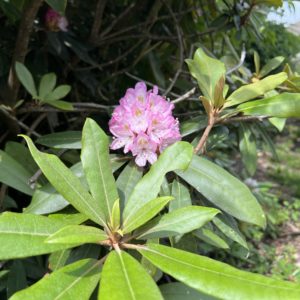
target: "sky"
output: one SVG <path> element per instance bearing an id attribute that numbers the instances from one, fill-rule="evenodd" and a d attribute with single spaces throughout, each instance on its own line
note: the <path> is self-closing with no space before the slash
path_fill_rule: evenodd
<path id="1" fill-rule="evenodd" d="M 278 9 L 279 12 L 283 11 L 283 12 L 282 16 L 273 12 L 269 13 L 268 16 L 268 20 L 283 24 L 287 26 L 291 24 L 296 24 L 294 23 L 300 22 L 300 1 L 293 1 L 295 8 L 295 10 L 289 8 L 289 6 L 287 2 L 284 2 L 283 8 Z"/>

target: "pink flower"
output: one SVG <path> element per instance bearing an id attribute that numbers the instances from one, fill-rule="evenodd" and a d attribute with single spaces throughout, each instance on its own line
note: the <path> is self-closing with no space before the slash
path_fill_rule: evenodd
<path id="1" fill-rule="evenodd" d="M 174 105 L 158 94 L 158 89 L 156 86 L 151 90 L 147 91 L 147 88 L 144 82 L 138 82 L 134 88 L 129 88 L 126 92 L 125 96 L 120 100 L 120 105 L 116 107 L 109 122 L 109 128 L 114 137 L 114 139 L 111 145 L 111 149 L 115 150 L 124 147 L 124 153 L 131 152 L 135 158 L 136 165 L 145 166 L 148 161 L 152 165 L 157 159 L 157 155 L 163 151 L 168 146 L 181 139 L 178 120 L 172 116 L 172 112 Z"/>
<path id="2" fill-rule="evenodd" d="M 68 25 L 68 21 L 67 21 L 66 17 L 62 16 L 56 11 L 50 8 L 49 8 L 46 13 L 45 18 L 45 23 L 49 30 L 54 31 L 60 31 L 60 30 L 65 32 L 69 29 L 67 29 Z"/>

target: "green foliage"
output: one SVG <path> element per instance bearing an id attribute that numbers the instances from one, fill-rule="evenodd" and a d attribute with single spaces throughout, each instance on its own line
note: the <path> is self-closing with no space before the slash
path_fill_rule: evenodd
<path id="1" fill-rule="evenodd" d="M 10 121 L 20 127 L 29 149 L 20 143 L 10 142 L 0 152 L 0 232 L 0 298 L 21 299 L 221 299 L 300 299 L 300 289 L 296 284 L 240 270 L 252 265 L 253 270 L 266 274 L 271 272 L 279 278 L 289 279 L 288 273 L 295 272 L 291 260 L 285 258 L 276 265 L 269 262 L 277 257 L 271 246 L 265 261 L 252 243 L 263 236 L 277 236 L 277 225 L 285 221 L 298 219 L 299 200 L 281 202 L 271 189 L 263 190 L 254 185 L 250 188 L 240 179 L 256 174 L 257 152 L 267 144 L 275 156 L 277 148 L 273 142 L 274 126 L 282 131 L 288 117 L 300 117 L 300 76 L 287 65 L 281 70 L 283 61 L 292 51 L 278 53 L 271 50 L 271 44 L 280 40 L 270 32 L 265 32 L 268 26 L 262 13 L 282 4 L 282 0 L 232 1 L 131 1 L 93 2 L 76 1 L 66 8 L 67 1 L 49 1 L 43 4 L 36 17 L 29 18 L 34 1 L 0 1 L 3 24 L 1 33 L 0 62 L 1 97 L 0 112 L 9 131 L 0 127 L 0 143 L 13 131 Z M 165 149 L 151 167 L 138 168 L 130 155 L 109 154 L 110 139 L 107 135 L 107 122 L 116 102 L 126 88 L 133 85 L 133 80 L 159 83 L 159 93 L 175 101 L 175 114 L 180 118 L 183 141 L 177 142 Z M 47 5 L 69 19 L 69 31 L 58 31 L 44 21 Z M 271 42 L 254 55 L 254 72 L 250 45 L 253 40 L 259 47 L 263 34 Z M 24 33 L 24 53 L 18 53 L 19 36 L 15 30 L 21 17 L 19 32 Z M 240 152 L 245 171 L 236 162 L 236 151 Z M 13 69 L 22 85 L 21 89 L 11 90 L 17 84 Z M 283 36 L 295 46 L 295 39 L 285 32 Z M 23 58 L 26 54 L 26 65 L 14 61 L 15 57 Z M 224 258 L 238 268 L 219 262 Z M 290 179 L 282 169 L 277 175 Z M 93 119 L 87 118 L 81 132 L 82 121 L 92 113 Z M 16 51 L 11 51 L 17 35 Z M 68 96 L 74 103 L 61 100 Z M 297 173 L 290 177 L 297 183 Z M 246 40 L 245 52 L 240 46 Z M 18 213 L 1 212 L 12 209 Z M 196 80 L 201 93 L 194 87 Z M 255 268 L 255 258 L 260 264 Z M 64 82 L 72 82 L 72 88 Z M 287 251 L 293 256 L 293 248 Z M 41 145 L 40 151 L 35 144 Z"/>
<path id="2" fill-rule="evenodd" d="M 25 65 L 17 61 L 15 67 L 17 75 L 22 84 L 28 92 L 32 97 L 33 99 L 38 100 L 41 104 L 45 103 L 63 110 L 73 110 L 72 104 L 65 101 L 59 100 L 63 98 L 71 91 L 71 87 L 68 85 L 60 85 L 55 88 L 57 79 L 56 74 L 52 73 L 45 74 L 41 79 L 39 86 L 38 92 L 32 75 Z"/>

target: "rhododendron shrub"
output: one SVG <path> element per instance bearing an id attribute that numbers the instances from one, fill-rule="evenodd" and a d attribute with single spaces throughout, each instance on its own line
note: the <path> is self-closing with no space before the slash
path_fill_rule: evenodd
<path id="1" fill-rule="evenodd" d="M 158 94 L 158 89 L 155 85 L 152 90 L 147 91 L 146 83 L 140 82 L 135 85 L 135 88 L 129 88 L 126 92 L 125 96 L 120 100 L 120 105 L 116 107 L 112 115 L 109 125 L 110 132 L 114 135 L 114 139 L 111 145 L 111 150 L 119 149 L 124 147 L 124 153 L 131 152 L 135 157 L 135 161 L 138 166 L 145 166 L 147 161 L 152 165 L 157 159 L 157 155 L 163 151 L 168 146 L 181 139 L 178 120 L 172 116 L 172 112 L 174 105 Z"/>

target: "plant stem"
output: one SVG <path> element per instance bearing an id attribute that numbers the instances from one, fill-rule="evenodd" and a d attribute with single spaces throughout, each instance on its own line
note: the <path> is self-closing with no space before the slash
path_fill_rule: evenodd
<path id="1" fill-rule="evenodd" d="M 208 125 L 205 130 L 198 143 L 195 149 L 194 148 L 194 153 L 196 154 L 201 151 L 203 152 L 203 149 L 205 145 L 208 138 L 209 134 L 213 127 L 218 114 L 218 110 L 212 108 L 208 118 Z"/>

